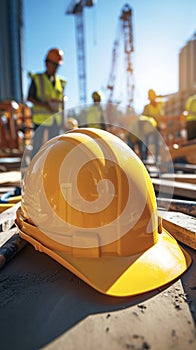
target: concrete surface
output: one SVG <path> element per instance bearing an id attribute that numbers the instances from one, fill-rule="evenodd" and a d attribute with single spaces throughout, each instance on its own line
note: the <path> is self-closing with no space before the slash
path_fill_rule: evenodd
<path id="1" fill-rule="evenodd" d="M 37 349 L 54 350 L 74 350 L 78 349 L 95 350 L 145 349 L 162 350 L 196 350 L 195 324 L 196 292 L 196 253 L 193 249 L 183 246 L 193 258 L 193 262 L 191 266 L 180 279 L 158 290 L 135 297 L 127 298 L 115 298 L 105 296 L 97 292 L 64 268 L 44 254 L 35 251 L 29 244 L 11 261 L 0 271 L 0 328 L 1 350 L 33 350 Z"/>

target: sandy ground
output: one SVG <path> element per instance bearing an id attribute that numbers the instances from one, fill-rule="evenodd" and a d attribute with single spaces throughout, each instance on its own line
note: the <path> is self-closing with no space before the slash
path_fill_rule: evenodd
<path id="1" fill-rule="evenodd" d="M 196 254 L 194 250 L 186 247 L 193 259 L 193 263 L 187 272 L 179 279 L 170 285 L 155 291 L 131 298 L 115 298 L 105 296 L 97 292 L 64 268 L 44 254 L 35 251 L 29 244 L 12 260 L 0 271 L 0 329 L 1 349 L 8 350 L 18 349 L 33 350 L 37 349 L 58 350 L 66 349 L 70 350 L 81 349 L 117 350 L 121 349 L 192 350 L 196 348 L 195 328 L 196 288 Z"/>

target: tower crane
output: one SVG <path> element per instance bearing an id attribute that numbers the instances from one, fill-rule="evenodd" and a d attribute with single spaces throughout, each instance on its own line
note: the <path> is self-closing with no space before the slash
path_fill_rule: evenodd
<path id="1" fill-rule="evenodd" d="M 110 90 L 108 102 L 112 102 L 113 98 L 114 91 L 116 79 L 116 72 L 119 54 L 118 50 L 119 50 L 120 43 L 121 37 L 123 37 L 125 61 L 126 77 L 126 93 L 127 103 L 128 107 L 133 107 L 133 93 L 134 89 L 133 78 L 133 69 L 132 58 L 134 50 L 133 45 L 133 36 L 132 13 L 132 9 L 129 4 L 125 4 L 122 9 L 121 14 L 119 18 L 120 32 L 115 40 L 113 45 L 111 70 L 109 76 L 107 88 Z"/>
<path id="2" fill-rule="evenodd" d="M 85 104 L 87 100 L 86 87 L 86 68 L 85 47 L 84 22 L 84 8 L 86 7 L 90 7 L 94 6 L 95 1 L 91 0 L 72 0 L 69 4 L 68 6 L 65 14 L 71 15 L 70 14 L 75 16 L 75 26 L 76 38 L 77 56 L 78 72 L 79 94 L 79 99 L 81 104 Z"/>

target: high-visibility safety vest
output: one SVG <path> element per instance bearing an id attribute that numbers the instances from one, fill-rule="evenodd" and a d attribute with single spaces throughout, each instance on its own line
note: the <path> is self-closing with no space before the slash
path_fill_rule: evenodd
<path id="1" fill-rule="evenodd" d="M 64 88 L 66 81 L 61 79 L 56 76 L 55 81 L 54 87 L 45 73 L 35 74 L 30 73 L 30 77 L 34 80 L 36 87 L 37 98 L 43 102 L 48 102 L 52 99 L 59 100 L 59 104 L 55 102 L 55 110 L 54 115 L 45 107 L 33 105 L 32 110 L 32 115 L 33 123 L 40 125 L 44 123 L 45 126 L 52 126 L 55 120 L 59 126 L 62 124 L 62 113 L 63 107 L 62 103 L 64 94 Z"/>
<path id="2" fill-rule="evenodd" d="M 187 101 L 185 107 L 185 109 L 188 114 L 187 113 L 186 120 L 189 121 L 196 121 L 196 95 L 192 95 L 194 96 L 190 96 Z"/>
<path id="3" fill-rule="evenodd" d="M 148 104 L 144 107 L 143 115 L 148 116 L 154 118 L 157 122 L 158 120 L 158 119 L 162 114 L 163 116 L 163 112 L 161 103 L 159 103 L 157 102 L 155 106 L 150 103 Z"/>
<path id="4" fill-rule="evenodd" d="M 103 111 L 101 106 L 98 104 L 97 104 L 90 106 L 90 107 L 87 112 L 87 115 L 86 122 L 89 128 L 90 127 L 100 128 L 100 124 L 103 123 L 104 123 L 103 115 Z"/>

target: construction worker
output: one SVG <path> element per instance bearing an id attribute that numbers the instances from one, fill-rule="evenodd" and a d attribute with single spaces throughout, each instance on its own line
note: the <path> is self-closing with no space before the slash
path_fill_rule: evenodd
<path id="1" fill-rule="evenodd" d="M 34 125 L 33 150 L 32 151 L 31 158 L 35 155 L 43 143 L 46 131 L 48 133 L 47 138 L 50 139 L 58 135 L 62 127 L 64 122 L 63 118 L 64 102 L 64 89 L 66 82 L 64 79 L 59 78 L 56 74 L 57 69 L 63 62 L 63 51 L 57 48 L 53 48 L 48 51 L 45 60 L 46 69 L 44 73 L 30 74 L 31 82 L 28 94 L 27 100 L 33 104 L 32 111 L 32 121 Z"/>
<path id="2" fill-rule="evenodd" d="M 185 106 L 185 109 L 184 114 L 186 117 L 187 138 L 188 140 L 192 140 L 196 138 L 196 94 L 191 96 L 187 99 Z"/>
<path id="3" fill-rule="evenodd" d="M 106 129 L 106 128 L 103 111 L 101 104 L 101 96 L 99 92 L 96 91 L 92 93 L 93 104 L 90 107 L 87 112 L 86 123 L 88 127 L 93 127 L 97 128 Z"/>
<path id="4" fill-rule="evenodd" d="M 163 108 L 163 104 L 159 101 L 158 102 L 157 96 L 154 90 L 153 89 L 149 89 L 148 91 L 148 95 L 149 103 L 145 105 L 143 110 L 142 117 L 148 117 L 149 124 L 149 128 L 145 122 L 145 125 L 144 130 L 146 130 L 144 142 L 143 147 L 142 158 L 146 160 L 147 158 L 148 152 L 148 148 L 151 142 L 155 145 L 155 160 L 158 161 L 160 145 L 160 140 L 157 125 L 159 117 L 164 114 Z"/>

